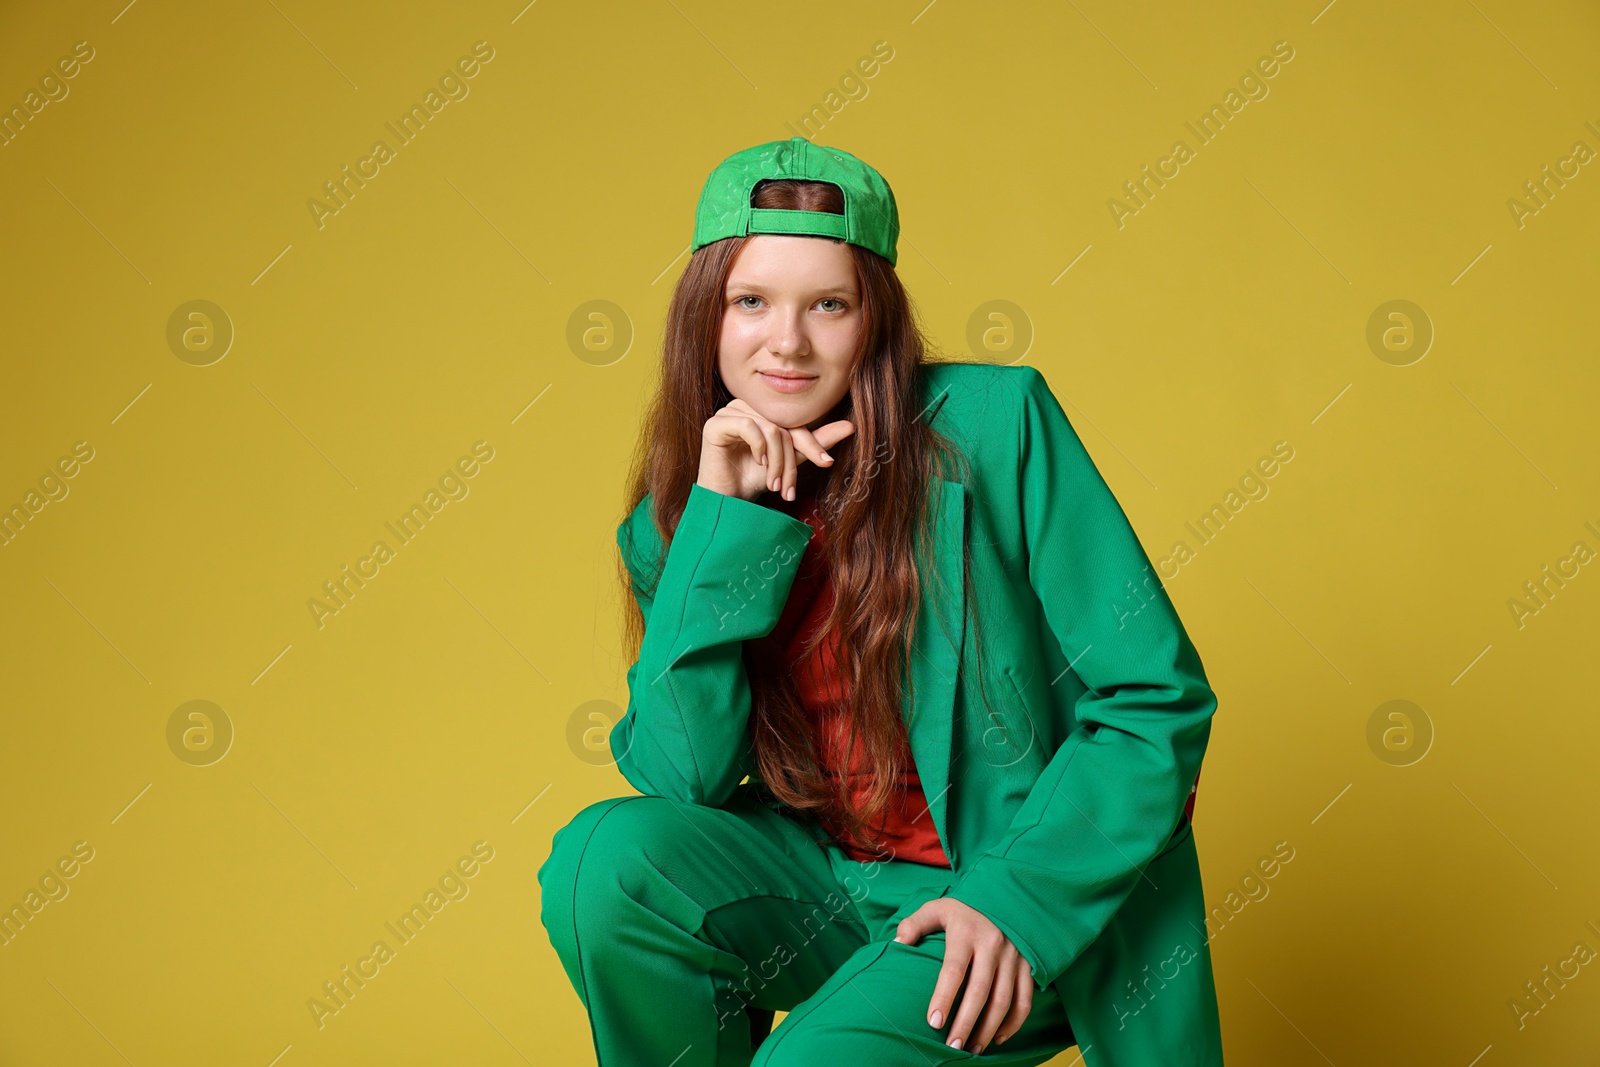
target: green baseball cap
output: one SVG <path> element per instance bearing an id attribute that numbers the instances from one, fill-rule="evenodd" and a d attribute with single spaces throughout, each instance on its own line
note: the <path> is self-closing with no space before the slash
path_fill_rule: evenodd
<path id="1" fill-rule="evenodd" d="M 815 144 L 798 136 L 741 150 L 725 159 L 709 175 L 698 203 L 691 252 L 726 237 L 765 233 L 830 237 L 869 249 L 894 264 L 899 227 L 897 208 L 891 188 L 876 170 L 847 151 Z M 841 188 L 845 214 L 815 211 L 753 208 L 750 200 L 758 182 L 770 179 L 797 179 L 827 182 Z"/>

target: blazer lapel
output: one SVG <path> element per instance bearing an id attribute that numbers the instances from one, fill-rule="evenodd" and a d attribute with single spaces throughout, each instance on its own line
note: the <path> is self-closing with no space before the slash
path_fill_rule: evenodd
<path id="1" fill-rule="evenodd" d="M 912 753 L 935 826 L 952 867 L 956 862 L 948 829 L 947 817 L 954 706 L 966 621 L 963 557 L 965 534 L 965 488 L 961 483 L 935 477 L 929 489 L 933 518 L 927 558 L 921 571 L 922 587 L 909 670 L 913 689 L 905 695 L 904 710 Z M 932 422 L 948 393 L 942 392 L 931 401 L 923 416 Z"/>

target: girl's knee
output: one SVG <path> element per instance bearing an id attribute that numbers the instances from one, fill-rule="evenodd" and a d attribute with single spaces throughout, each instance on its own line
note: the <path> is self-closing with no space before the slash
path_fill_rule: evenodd
<path id="1" fill-rule="evenodd" d="M 574 927 L 583 921 L 586 910 L 611 908 L 612 897 L 633 880 L 632 871 L 648 868 L 643 845 L 673 831 L 683 821 L 671 808 L 678 802 L 659 797 L 631 796 L 603 799 L 584 808 L 554 834 L 550 854 L 536 873 L 541 891 L 541 918 L 559 952 L 563 936 L 570 938 Z"/>

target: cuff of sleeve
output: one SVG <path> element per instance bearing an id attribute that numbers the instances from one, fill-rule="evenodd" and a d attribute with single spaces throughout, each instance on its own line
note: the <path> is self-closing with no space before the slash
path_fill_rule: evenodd
<path id="1" fill-rule="evenodd" d="M 690 542 L 716 543 L 712 554 L 723 557 L 719 562 L 735 562 L 741 566 L 752 561 L 747 558 L 752 554 L 782 546 L 797 553 L 802 552 L 815 532 L 810 524 L 783 512 L 736 496 L 726 495 L 693 483 L 673 541 L 688 533 Z"/>
<path id="2" fill-rule="evenodd" d="M 980 912 L 1003 933 L 1029 965 L 1036 990 L 1042 991 L 1066 970 L 1066 965 L 1055 966 L 1029 936 L 1028 931 L 1013 917 L 1031 907 L 1026 901 L 1014 898 L 993 881 L 985 881 L 983 874 L 974 879 L 973 874 L 983 869 L 980 860 L 958 885 L 945 894 L 949 898 L 958 900 Z"/>
<path id="3" fill-rule="evenodd" d="M 814 533 L 811 525 L 784 512 L 693 484 L 677 529 L 657 600 L 684 603 L 677 638 L 670 643 L 673 660 L 683 647 L 701 647 L 709 641 L 721 643 L 766 636 L 776 626 L 798 569 L 798 563 Z"/>
<path id="4" fill-rule="evenodd" d="M 681 523 L 689 518 L 691 509 L 701 516 L 715 518 L 720 510 L 723 521 L 730 522 L 742 529 L 777 529 L 796 535 L 803 541 L 809 540 L 813 532 L 811 526 L 804 521 L 777 510 L 744 498 L 721 493 L 692 482 Z"/>

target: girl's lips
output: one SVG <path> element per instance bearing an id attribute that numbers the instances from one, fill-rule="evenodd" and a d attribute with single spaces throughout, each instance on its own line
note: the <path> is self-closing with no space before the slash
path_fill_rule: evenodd
<path id="1" fill-rule="evenodd" d="M 810 387 L 818 379 L 814 377 L 800 378 L 786 378 L 759 372 L 759 376 L 766 385 L 776 391 L 784 393 L 798 393 Z"/>

